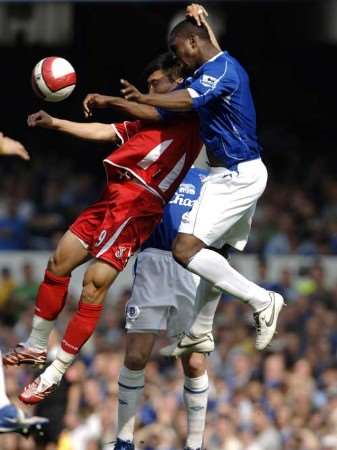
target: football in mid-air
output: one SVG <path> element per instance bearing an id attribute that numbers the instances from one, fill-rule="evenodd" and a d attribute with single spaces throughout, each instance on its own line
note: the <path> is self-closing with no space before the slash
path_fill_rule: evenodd
<path id="1" fill-rule="evenodd" d="M 51 102 L 59 102 L 69 97 L 76 85 L 76 73 L 73 67 L 66 59 L 59 57 L 46 57 L 37 63 L 32 72 L 32 86 L 35 93 L 46 101 Z"/>

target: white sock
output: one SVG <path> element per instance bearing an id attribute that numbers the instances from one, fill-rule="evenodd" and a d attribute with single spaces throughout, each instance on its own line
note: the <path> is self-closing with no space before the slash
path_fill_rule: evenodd
<path id="1" fill-rule="evenodd" d="M 53 363 L 48 366 L 45 371 L 41 374 L 42 378 L 50 383 L 54 383 L 59 384 L 61 381 L 64 374 L 76 357 L 78 355 L 65 352 L 61 347 L 57 353 L 56 358 Z"/>
<path id="2" fill-rule="evenodd" d="M 32 329 L 31 333 L 25 344 L 30 347 L 33 347 L 38 349 L 43 350 L 47 349 L 49 336 L 54 326 L 55 321 L 49 321 L 39 316 L 35 315 L 33 316 Z"/>
<path id="3" fill-rule="evenodd" d="M 193 320 L 189 332 L 196 337 L 205 334 L 212 332 L 213 322 L 217 307 L 219 303 L 222 293 L 211 284 L 205 280 L 201 279 L 197 290 L 195 302 L 195 310 Z"/>
<path id="4" fill-rule="evenodd" d="M 117 433 L 117 437 L 122 440 L 133 442 L 135 418 L 137 411 L 144 389 L 144 370 L 130 370 L 124 366 L 121 369 L 119 379 L 119 401 L 118 410 Z"/>
<path id="5" fill-rule="evenodd" d="M 187 435 L 186 447 L 193 449 L 201 449 L 203 441 L 207 408 L 208 394 L 208 376 L 206 371 L 203 375 L 197 378 L 190 378 L 185 376 L 184 389 L 184 400 L 187 413 L 188 434 Z"/>
<path id="6" fill-rule="evenodd" d="M 208 249 L 202 249 L 192 257 L 187 267 L 188 270 L 202 277 L 211 283 L 217 288 L 239 298 L 244 301 L 249 303 L 256 312 L 270 304 L 270 297 L 268 291 L 255 284 L 247 279 L 234 269 L 230 265 L 226 259 L 216 252 Z"/>
<path id="7" fill-rule="evenodd" d="M 4 370 L 2 360 L 2 354 L 0 350 L 0 408 L 1 408 L 11 403 L 7 396 L 6 391 L 5 378 L 4 374 Z"/>

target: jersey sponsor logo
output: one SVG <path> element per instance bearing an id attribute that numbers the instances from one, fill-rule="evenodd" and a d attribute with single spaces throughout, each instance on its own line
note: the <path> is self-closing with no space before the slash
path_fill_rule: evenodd
<path id="1" fill-rule="evenodd" d="M 107 231 L 106 230 L 102 230 L 96 243 L 95 242 L 95 247 L 98 247 L 102 244 L 106 237 L 107 233 Z"/>
<path id="2" fill-rule="evenodd" d="M 179 193 L 185 193 L 191 195 L 195 195 L 196 193 L 196 189 L 194 185 L 192 184 L 186 183 L 182 183 L 179 187 Z"/>
<path id="3" fill-rule="evenodd" d="M 139 317 L 140 313 L 140 308 L 136 305 L 127 305 L 126 308 L 126 316 L 127 320 L 132 321 L 134 321 Z"/>
<path id="4" fill-rule="evenodd" d="M 207 87 L 214 88 L 217 82 L 217 78 L 211 76 L 206 74 L 205 74 L 203 75 L 202 76 L 200 81 L 203 86 Z"/>
<path id="5" fill-rule="evenodd" d="M 184 194 L 179 193 L 175 193 L 174 198 L 168 203 L 172 204 L 176 204 L 177 205 L 191 208 L 197 200 L 193 200 L 184 196 Z"/>

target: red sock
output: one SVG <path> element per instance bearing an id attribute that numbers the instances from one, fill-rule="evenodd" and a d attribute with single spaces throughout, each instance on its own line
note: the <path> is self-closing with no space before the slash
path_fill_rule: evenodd
<path id="1" fill-rule="evenodd" d="M 80 301 L 78 310 L 71 319 L 67 327 L 61 346 L 63 350 L 69 353 L 74 354 L 78 353 L 81 348 L 94 332 L 102 310 L 104 305 L 87 304 Z"/>
<path id="2" fill-rule="evenodd" d="M 55 320 L 64 307 L 65 301 L 67 296 L 68 286 L 70 281 L 70 277 L 58 276 L 47 270 L 46 270 L 44 279 L 39 288 L 36 300 L 35 314 L 47 320 L 51 321 Z"/>

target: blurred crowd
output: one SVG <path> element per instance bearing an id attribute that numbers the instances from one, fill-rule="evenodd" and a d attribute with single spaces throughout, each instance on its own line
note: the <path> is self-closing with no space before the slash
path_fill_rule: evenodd
<path id="1" fill-rule="evenodd" d="M 297 138 L 282 131 L 278 144 L 278 130 L 263 135 L 271 174 L 267 189 L 258 206 L 247 252 L 260 254 L 261 260 L 257 281 L 266 288 L 281 292 L 289 302 L 281 317 L 279 331 L 268 352 L 257 353 L 253 347 L 255 332 L 249 308 L 234 299 L 224 296 L 217 313 L 215 326 L 216 350 L 209 358 L 209 374 L 210 384 L 205 446 L 206 450 L 337 450 L 337 286 L 328 286 L 323 267 L 317 262 L 319 255 L 337 255 L 337 182 L 331 174 L 334 168 L 326 157 L 322 162 L 318 155 L 310 155 L 310 165 L 300 159 Z M 125 346 L 124 309 L 130 293 L 126 290 L 117 298 L 110 298 L 95 337 L 86 344 L 78 361 L 71 367 L 59 389 L 34 410 L 29 408 L 26 412 L 49 417 L 51 422 L 42 435 L 27 439 L 12 434 L 0 435 L 0 450 L 100 450 L 105 442 L 114 441 L 116 428 L 117 380 Z M 60 237 L 74 218 L 99 196 L 105 181 L 104 171 L 100 163 L 103 154 L 87 153 L 81 165 L 81 154 L 71 158 L 64 152 L 42 151 L 36 153 L 29 164 L 7 161 L 0 166 L 0 250 L 53 250 Z M 144 401 L 138 414 L 136 438 L 137 450 L 181 450 L 186 436 L 186 420 L 182 388 L 183 376 L 179 361 L 159 357 L 158 349 L 168 341 L 161 335 L 147 369 Z M 0 267 L 0 348 L 6 349 L 27 338 L 30 328 L 35 296 L 40 278 L 28 260 L 23 266 L 19 277 L 7 267 Z M 268 256 L 289 254 L 313 256 L 311 266 L 280 270 L 279 279 L 271 282 L 268 275 Z M 26 383 L 36 375 L 36 370 L 24 368 L 6 369 L 8 393 L 13 401 Z M 50 340 L 50 359 L 54 356 L 59 338 L 71 313 L 75 310 L 77 299 L 70 294 L 67 305 Z"/>
<path id="2" fill-rule="evenodd" d="M 205 446 L 208 450 L 332 450 L 337 448 L 337 286 L 327 287 L 323 267 L 317 262 L 306 268 L 304 278 L 302 268 L 291 273 L 287 267 L 280 274 L 280 278 L 271 284 L 287 298 L 288 304 L 281 316 L 279 331 L 268 352 L 259 353 L 254 350 L 255 331 L 249 307 L 232 298 L 224 296 L 216 316 L 215 331 L 216 349 L 209 359 L 208 367 L 210 384 Z M 129 291 L 122 291 L 118 298 L 110 298 L 95 336 L 82 350 L 81 357 L 69 370 L 65 380 L 57 392 L 31 412 L 49 417 L 52 423 L 43 436 L 27 439 L 13 435 L 0 435 L 0 450 L 100 450 L 104 443 L 115 439 L 117 400 L 117 381 L 119 369 L 122 363 L 125 340 L 124 327 L 124 309 L 129 295 Z M 136 439 L 137 449 L 152 450 L 182 450 L 186 432 L 186 421 L 182 391 L 183 377 L 179 361 L 160 357 L 157 349 L 166 343 L 166 337 L 161 335 L 146 371 L 146 386 L 144 400 L 138 414 Z M 3 290 L 3 278 L 0 284 L 1 308 L 0 345 L 2 349 L 13 347 L 18 340 L 23 340 L 28 336 L 38 278 L 28 261 L 22 268 L 24 281 L 19 284 L 8 270 L 2 269 L 2 274 L 6 276 L 7 292 Z M 6 370 L 8 394 L 14 401 L 24 384 L 37 374 L 34 369 L 11 368 Z M 58 322 L 58 328 L 50 342 L 52 359 L 57 344 L 57 340 L 77 303 L 69 296 L 66 308 Z M 262 278 L 256 281 L 265 286 L 270 284 L 265 274 L 267 266 L 261 263 L 260 272 Z"/>
<path id="3" fill-rule="evenodd" d="M 105 174 L 100 162 L 103 153 L 96 153 L 95 171 L 80 166 L 78 158 L 71 159 L 55 153 L 37 153 L 29 164 L 29 171 L 25 165 L 14 162 L 9 171 L 4 163 L 0 168 L 0 250 L 51 250 L 67 227 L 84 208 L 98 198 L 105 181 Z M 329 175 L 329 160 L 325 163 L 327 167 L 322 167 L 322 162 L 311 161 L 310 167 L 304 172 L 296 173 L 299 162 L 273 160 L 273 164 L 269 164 L 271 174 L 266 192 L 259 203 L 251 236 L 246 251 L 252 253 L 258 253 L 265 256 L 291 254 L 304 255 L 337 254 L 337 180 Z M 284 159 L 290 157 L 288 152 Z M 94 151 L 90 150 L 93 159 Z"/>

